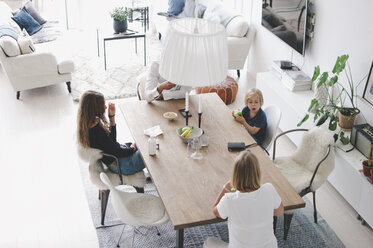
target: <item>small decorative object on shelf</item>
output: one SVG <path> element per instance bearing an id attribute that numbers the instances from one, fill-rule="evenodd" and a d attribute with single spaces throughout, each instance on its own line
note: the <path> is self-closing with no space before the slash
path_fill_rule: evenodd
<path id="1" fill-rule="evenodd" d="M 362 162 L 363 170 L 363 174 L 368 177 L 371 177 L 371 171 L 373 168 L 373 160 L 365 160 Z"/>
<path id="2" fill-rule="evenodd" d="M 366 124 L 354 125 L 351 132 L 351 144 L 355 147 L 367 158 L 371 160 L 373 159 L 373 128 L 370 124 L 364 123 Z"/>
<path id="3" fill-rule="evenodd" d="M 113 19 L 113 26 L 115 33 L 121 33 L 126 32 L 127 28 L 127 21 L 128 11 L 126 10 L 122 7 L 115 7 L 110 13 L 110 14 Z"/>
<path id="4" fill-rule="evenodd" d="M 343 145 L 348 144 L 350 140 L 348 136 L 345 136 L 343 130 L 351 130 L 355 120 L 356 115 L 360 113 L 360 111 L 357 107 L 357 96 L 354 88 L 361 83 L 365 77 L 356 85 L 354 83 L 350 67 L 348 61 L 349 55 L 343 55 L 338 57 L 334 66 L 332 72 L 320 72 L 320 67 L 316 65 L 313 76 L 312 82 L 317 82 L 316 90 L 322 87 L 326 87 L 328 93 L 328 97 L 326 105 L 314 97 L 311 101 L 310 105 L 304 118 L 299 122 L 297 126 L 302 125 L 309 117 L 309 112 L 314 112 L 314 122 L 318 121 L 315 125 L 319 126 L 329 119 L 329 128 L 331 131 L 335 131 L 334 138 L 336 142 L 339 138 Z M 346 87 L 339 81 L 340 73 L 344 72 L 347 80 L 348 86 Z M 337 123 L 341 129 L 337 131 Z M 347 98 L 348 103 L 344 103 Z"/>

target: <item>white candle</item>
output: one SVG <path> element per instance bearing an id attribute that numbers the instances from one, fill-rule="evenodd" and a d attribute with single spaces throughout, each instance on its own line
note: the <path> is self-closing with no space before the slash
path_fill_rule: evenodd
<path id="1" fill-rule="evenodd" d="M 202 104 L 201 95 L 200 93 L 199 98 L 198 112 L 198 113 L 202 113 Z"/>
<path id="2" fill-rule="evenodd" d="M 185 97 L 185 111 L 189 111 L 189 97 L 188 92 L 186 92 Z"/>

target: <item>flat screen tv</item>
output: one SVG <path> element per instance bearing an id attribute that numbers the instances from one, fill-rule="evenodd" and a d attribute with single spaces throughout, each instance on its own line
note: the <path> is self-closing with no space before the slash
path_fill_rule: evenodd
<path id="1" fill-rule="evenodd" d="M 302 55 L 304 55 L 306 44 L 306 28 L 307 10 L 307 6 L 308 0 L 263 0 L 262 9 L 262 25 L 299 53 Z"/>

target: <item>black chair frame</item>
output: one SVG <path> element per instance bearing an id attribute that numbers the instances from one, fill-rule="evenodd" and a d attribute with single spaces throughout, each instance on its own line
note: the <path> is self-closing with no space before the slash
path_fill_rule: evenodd
<path id="1" fill-rule="evenodd" d="M 308 186 L 300 191 L 299 194 L 302 197 L 311 192 L 312 192 L 313 196 L 314 218 L 314 222 L 317 223 L 317 219 L 316 198 L 316 191 L 311 190 L 312 184 L 313 182 L 318 170 L 321 165 L 326 159 L 329 156 L 331 148 L 331 145 L 328 145 L 328 149 L 326 153 L 323 158 L 319 161 L 313 173 L 312 177 Z M 286 214 L 285 212 L 284 217 L 284 240 L 286 240 L 289 231 L 292 218 L 294 213 L 290 214 Z M 284 132 L 280 134 L 274 139 L 273 150 L 273 161 L 275 160 L 276 144 L 278 138 L 289 133 L 295 132 L 298 131 L 310 131 L 307 129 L 293 129 Z M 275 215 L 274 218 L 273 224 L 274 230 L 276 230 L 277 218 Z"/>
<path id="2" fill-rule="evenodd" d="M 107 205 L 110 192 L 110 190 L 108 189 L 106 190 L 99 190 L 99 197 L 98 197 L 101 202 L 101 225 L 104 226 L 104 222 L 106 213 Z M 119 165 L 119 161 L 117 157 L 113 155 L 105 153 L 102 153 L 102 155 L 114 158 L 116 163 L 118 166 L 118 175 L 120 179 L 120 184 L 123 185 L 123 177 L 120 166 Z M 144 193 L 144 188 L 138 187 L 133 186 L 135 189 L 137 193 Z"/>

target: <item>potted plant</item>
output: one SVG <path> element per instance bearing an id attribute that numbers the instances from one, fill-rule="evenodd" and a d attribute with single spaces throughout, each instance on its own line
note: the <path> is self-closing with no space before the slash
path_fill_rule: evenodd
<path id="1" fill-rule="evenodd" d="M 129 12 L 122 7 L 115 7 L 110 13 L 110 14 L 113 19 L 113 26 L 115 33 L 119 33 L 124 32 L 127 30 L 127 17 L 129 14 Z"/>
<path id="2" fill-rule="evenodd" d="M 360 111 L 357 107 L 357 96 L 355 93 L 355 87 L 350 67 L 348 61 L 349 55 L 343 55 L 338 57 L 334 66 L 332 72 L 320 72 L 320 67 L 316 65 L 312 79 L 312 82 L 317 81 L 317 89 L 321 87 L 325 87 L 327 92 L 326 104 L 320 104 L 316 98 L 312 99 L 306 115 L 298 124 L 297 126 L 302 125 L 309 117 L 310 112 L 314 112 L 314 122 L 318 121 L 315 125 L 319 126 L 329 119 L 329 129 L 337 132 L 333 135 L 336 142 L 339 138 L 343 145 L 348 144 L 350 140 L 348 136 L 345 136 L 343 130 L 350 130 L 353 126 L 356 115 L 360 113 Z M 346 87 L 339 82 L 340 72 L 345 73 L 348 82 L 348 86 Z M 337 122 L 341 129 L 337 130 Z M 363 78 L 357 85 L 365 78 Z"/>
<path id="3" fill-rule="evenodd" d="M 373 160 L 365 160 L 362 162 L 363 170 L 363 174 L 368 177 L 372 176 L 371 175 L 371 171 L 373 168 Z"/>

